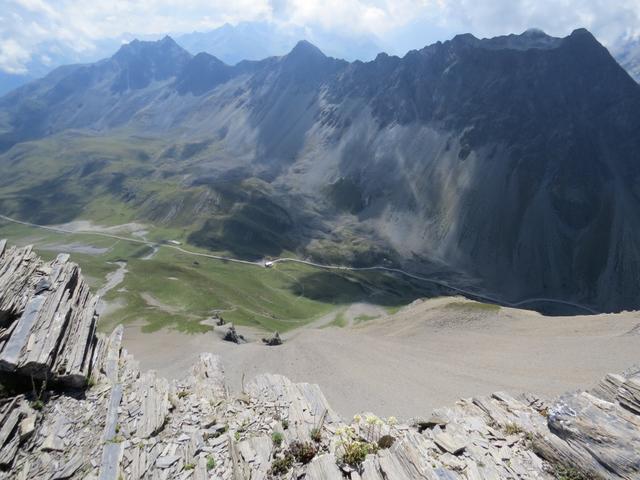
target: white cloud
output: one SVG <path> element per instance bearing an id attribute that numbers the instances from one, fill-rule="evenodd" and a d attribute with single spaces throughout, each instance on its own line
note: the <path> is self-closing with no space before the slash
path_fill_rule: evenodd
<path id="1" fill-rule="evenodd" d="M 228 22 L 234 23 L 269 18 L 272 10 L 268 0 L 159 0 L 114 0 L 110 1 L 94 0 L 4 0 L 3 5 L 3 14 L 0 18 L 0 69 L 9 72 L 25 71 L 32 56 L 43 49 L 48 50 L 58 47 L 76 54 L 78 59 L 95 50 L 98 42 L 107 39 L 118 40 L 123 37 L 158 35 L 169 33 L 211 29 Z"/>
<path id="2" fill-rule="evenodd" d="M 24 71 L 33 55 L 47 55 L 55 62 L 55 49 L 75 52 L 79 58 L 96 51 L 98 44 L 107 39 L 117 42 L 132 36 L 156 36 L 161 34 L 208 30 L 224 24 L 245 21 L 268 21 L 283 27 L 302 27 L 311 33 L 315 30 L 334 31 L 338 37 L 376 36 L 384 47 L 399 54 L 409 48 L 418 48 L 437 39 L 445 39 L 457 33 L 471 32 L 479 36 L 489 36 L 522 31 L 530 27 L 539 27 L 551 34 L 566 35 L 573 29 L 582 26 L 589 28 L 605 43 L 612 44 L 621 37 L 640 36 L 640 0 L 506 0 L 192 0 L 3 0 L 3 10 L 0 14 L 0 69 L 15 72 Z"/>
<path id="3" fill-rule="evenodd" d="M 30 58 L 30 52 L 24 48 L 16 41 L 11 39 L 8 39 L 0 43 L 0 68 L 8 73 L 15 74 L 21 74 L 26 73 L 26 68 L 25 64 Z"/>

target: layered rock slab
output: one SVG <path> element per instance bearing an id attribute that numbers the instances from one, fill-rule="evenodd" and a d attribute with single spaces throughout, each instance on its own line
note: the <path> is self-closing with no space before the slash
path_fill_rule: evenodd
<path id="1" fill-rule="evenodd" d="M 0 316 L 1 320 L 0 335 L 0 373 L 60 383 L 77 388 L 85 384 L 89 376 L 96 339 L 95 333 L 97 296 L 93 295 L 82 277 L 78 265 L 69 262 L 69 255 L 61 254 L 52 262 L 43 262 L 35 255 L 30 247 L 19 248 L 7 246 L 4 240 L 0 244 Z"/>

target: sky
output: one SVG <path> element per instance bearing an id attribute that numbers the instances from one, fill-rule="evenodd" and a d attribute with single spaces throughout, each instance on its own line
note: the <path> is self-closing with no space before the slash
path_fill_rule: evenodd
<path id="1" fill-rule="evenodd" d="M 226 23 L 253 22 L 266 22 L 282 30 L 303 28 L 312 37 L 315 30 L 345 38 L 371 39 L 388 53 L 403 54 L 408 50 L 453 37 L 457 33 L 470 32 L 481 38 L 510 33 L 519 33 L 531 27 L 540 28 L 552 35 L 565 36 L 578 27 L 588 27 L 605 45 L 612 46 L 621 40 L 640 37 L 640 0 L 130 0 L 0 0 L 0 71 L 16 74 L 25 73 L 34 59 L 43 64 L 53 63 L 58 52 L 70 50 L 82 55 L 97 50 L 100 44 L 108 40 L 212 30 Z"/>

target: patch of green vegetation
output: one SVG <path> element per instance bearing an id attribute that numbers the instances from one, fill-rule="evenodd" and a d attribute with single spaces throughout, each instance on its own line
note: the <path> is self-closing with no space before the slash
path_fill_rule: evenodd
<path id="1" fill-rule="evenodd" d="M 155 171 L 147 161 L 161 145 L 162 140 L 132 136 L 125 132 L 111 136 L 89 135 L 76 132 L 56 135 L 38 141 L 21 143 L 3 155 L 0 164 L 0 178 L 7 179 L 0 182 L 0 209 L 5 213 L 38 223 L 60 223 L 70 221 L 89 213 L 94 221 L 109 223 L 110 216 L 117 215 L 121 218 L 113 218 L 113 223 L 121 223 L 132 218 L 126 204 L 135 190 L 136 179 L 150 177 Z"/>
<path id="2" fill-rule="evenodd" d="M 515 435 L 523 433 L 522 429 L 516 424 L 514 423 L 509 423 L 505 425 L 504 430 L 507 435 Z"/>
<path id="3" fill-rule="evenodd" d="M 284 435 L 280 432 L 273 432 L 272 435 L 272 441 L 274 445 L 278 448 L 281 446 L 284 439 Z"/>
<path id="4" fill-rule="evenodd" d="M 562 465 L 555 465 L 553 469 L 553 474 L 556 480 L 600 480 L 594 476 L 588 476 L 584 474 L 576 468 Z"/>
<path id="5" fill-rule="evenodd" d="M 385 306 L 383 307 L 389 315 L 393 315 L 397 313 L 404 305 L 394 305 L 392 306 Z"/>
<path id="6" fill-rule="evenodd" d="M 471 311 L 478 311 L 495 312 L 500 310 L 500 305 L 495 304 L 478 302 L 474 301 L 454 301 L 446 304 L 445 308 L 456 309 Z"/>
<path id="7" fill-rule="evenodd" d="M 367 455 L 377 452 L 377 446 L 374 444 L 369 442 L 358 440 L 354 440 L 342 444 L 343 453 L 341 459 L 343 463 L 357 470 L 365 459 Z"/>
<path id="8" fill-rule="evenodd" d="M 317 455 L 318 451 L 318 446 L 310 442 L 293 441 L 289 449 L 289 453 L 294 457 L 296 461 L 303 464 L 307 464 Z"/>
<path id="9" fill-rule="evenodd" d="M 310 437 L 314 442 L 318 443 L 321 441 L 322 437 L 322 432 L 320 428 L 319 427 L 315 427 L 311 429 L 310 433 Z"/>
<path id="10" fill-rule="evenodd" d="M 345 311 L 346 310 L 342 309 L 335 314 L 335 317 L 332 322 L 326 325 L 327 327 L 332 326 L 343 328 L 347 326 L 347 321 L 345 317 Z"/>
<path id="11" fill-rule="evenodd" d="M 364 315 L 359 315 L 354 319 L 356 323 L 366 322 L 366 321 L 374 319 L 379 317 L 368 315 L 362 314 Z"/>
<path id="12" fill-rule="evenodd" d="M 286 453 L 283 457 L 280 457 L 273 460 L 271 466 L 269 473 L 277 476 L 286 474 L 291 468 L 293 466 L 294 458 L 290 453 Z"/>

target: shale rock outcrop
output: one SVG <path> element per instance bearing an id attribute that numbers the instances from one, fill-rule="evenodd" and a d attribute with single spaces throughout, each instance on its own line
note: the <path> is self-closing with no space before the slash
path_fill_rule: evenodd
<path id="1" fill-rule="evenodd" d="M 53 262 L 45 263 L 40 260 L 30 247 L 20 248 L 8 247 L 3 239 L 0 243 L 0 372 L 19 377 L 31 377 L 78 387 L 86 383 L 91 366 L 91 360 L 97 340 L 95 334 L 97 297 L 90 292 L 88 286 L 81 277 L 79 266 L 69 262 L 68 254 L 60 254 Z"/>
<path id="2" fill-rule="evenodd" d="M 64 256 L 45 264 L 28 249 L 6 248 L 3 242 L 0 272 L 0 303 L 3 309 L 2 380 L 7 390 L 0 402 L 0 479 L 259 479 L 276 478 L 322 480 L 475 479 L 540 479 L 569 478 L 640 479 L 640 369 L 609 375 L 593 390 L 568 394 L 552 402 L 529 394 L 515 397 L 505 393 L 459 400 L 453 407 L 439 409 L 410 422 L 398 422 L 395 418 L 382 419 L 365 413 L 345 422 L 331 408 L 318 385 L 295 383 L 280 375 L 260 375 L 245 385 L 241 393 L 231 393 L 226 387 L 221 358 L 204 353 L 186 378 L 171 383 L 152 372 L 141 372 L 134 358 L 122 348 L 122 326 L 107 337 L 95 333 L 95 298 L 88 291 L 77 267 Z M 28 378 L 33 387 L 20 387 L 19 378 Z"/>

